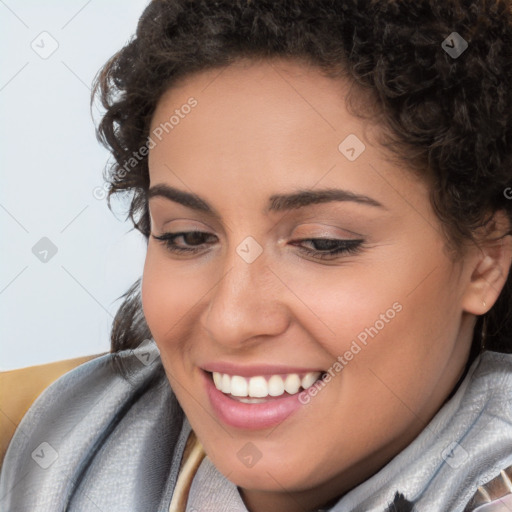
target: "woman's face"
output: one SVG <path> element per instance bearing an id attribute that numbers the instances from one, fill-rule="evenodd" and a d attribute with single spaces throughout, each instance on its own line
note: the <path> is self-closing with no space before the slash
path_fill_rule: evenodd
<path id="1" fill-rule="evenodd" d="M 404 167 L 390 161 L 364 134 L 374 130 L 347 112 L 344 99 L 348 89 L 345 83 L 324 77 L 315 69 L 283 61 L 239 64 L 194 75 L 163 94 L 152 120 L 149 162 L 151 231 L 143 277 L 143 309 L 171 385 L 214 466 L 241 488 L 246 502 L 254 505 L 281 495 L 300 497 L 301 503 L 321 504 L 369 477 L 418 435 L 446 399 L 464 369 L 475 319 L 464 308 L 472 267 L 464 260 L 455 264 L 446 251 L 440 224 L 430 205 L 428 187 Z M 195 231 L 202 232 L 163 241 L 153 237 Z M 307 391 L 303 391 L 322 371 L 327 373 Z M 214 376 L 226 393 L 215 388 Z M 172 252 L 173 245 L 184 252 Z"/>

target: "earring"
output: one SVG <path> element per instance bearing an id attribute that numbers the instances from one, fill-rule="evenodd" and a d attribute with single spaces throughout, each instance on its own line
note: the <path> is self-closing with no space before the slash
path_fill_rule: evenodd
<path id="1" fill-rule="evenodd" d="M 482 327 L 481 334 L 481 344 L 480 351 L 482 352 L 486 348 L 487 328 L 487 319 L 485 315 L 483 315 Z"/>
<path id="2" fill-rule="evenodd" d="M 483 300 L 483 306 L 486 307 L 486 302 L 487 301 Z"/>

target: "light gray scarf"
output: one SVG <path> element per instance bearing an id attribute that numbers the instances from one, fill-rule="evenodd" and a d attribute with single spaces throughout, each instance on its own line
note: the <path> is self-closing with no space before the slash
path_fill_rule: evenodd
<path id="1" fill-rule="evenodd" d="M 101 356 L 78 367 L 56 381 L 36 400 L 19 425 L 9 446 L 0 474 L 0 512 L 168 512 L 182 454 L 190 430 L 190 426 L 169 386 L 156 346 L 152 344 L 137 349 Z M 512 355 L 484 352 L 473 364 L 457 391 L 416 439 L 376 474 L 349 492 L 332 508 L 332 512 L 384 512 L 394 500 L 397 491 L 414 504 L 414 511 L 462 512 L 479 485 L 491 480 L 512 463 Z M 236 486 L 221 475 L 206 456 L 194 479 L 186 512 L 247 512 Z"/>

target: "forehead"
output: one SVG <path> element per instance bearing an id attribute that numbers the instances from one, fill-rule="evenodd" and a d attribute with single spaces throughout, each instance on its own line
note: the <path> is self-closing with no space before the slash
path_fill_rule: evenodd
<path id="1" fill-rule="evenodd" d="M 224 184 L 223 194 L 233 196 L 232 190 L 242 191 L 243 185 L 255 191 L 269 187 L 268 194 L 288 188 L 291 183 L 300 188 L 342 186 L 363 194 L 362 184 L 371 185 L 377 194 L 390 186 L 379 175 L 392 167 L 380 146 L 371 140 L 380 129 L 348 112 L 345 99 L 351 87 L 345 80 L 325 77 L 317 68 L 295 62 L 277 61 L 243 62 L 228 67 L 215 69 L 190 75 L 164 93 L 155 110 L 150 130 L 154 143 L 149 155 L 150 184 L 167 183 L 189 188 L 198 193 L 219 192 L 219 182 Z M 340 148 L 359 151 L 356 159 L 349 159 Z M 409 173 L 396 165 L 393 172 L 410 179 Z"/>
<path id="2" fill-rule="evenodd" d="M 172 139 L 178 144 L 182 144 L 192 135 L 201 139 L 204 147 L 209 141 L 215 148 L 220 141 L 225 149 L 229 140 L 233 148 L 242 143 L 241 150 L 261 143 L 272 149 L 278 142 L 282 149 L 286 139 L 308 135 L 311 140 L 317 142 L 317 135 L 326 135 L 337 130 L 334 124 L 343 110 L 346 87 L 342 82 L 323 77 L 317 69 L 286 61 L 242 62 L 226 67 L 193 74 L 171 88 L 161 97 L 152 120 L 151 131 L 168 121 L 173 113 L 179 112 L 192 97 L 198 104 L 172 128 Z M 296 146 L 295 151 L 301 150 Z"/>

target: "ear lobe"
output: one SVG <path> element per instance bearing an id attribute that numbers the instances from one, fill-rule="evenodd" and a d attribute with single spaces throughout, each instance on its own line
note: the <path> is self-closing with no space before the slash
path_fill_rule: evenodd
<path id="1" fill-rule="evenodd" d="M 464 310 L 475 315 L 482 315 L 488 312 L 497 300 L 506 282 L 512 264 L 512 236 L 510 236 L 510 224 L 506 215 L 502 212 L 497 212 L 491 224 L 491 232 L 487 231 L 484 239 L 480 238 L 479 245 L 475 250 L 475 261 L 469 284 L 463 299 L 463 306 Z"/>

